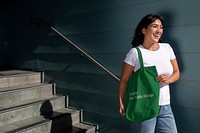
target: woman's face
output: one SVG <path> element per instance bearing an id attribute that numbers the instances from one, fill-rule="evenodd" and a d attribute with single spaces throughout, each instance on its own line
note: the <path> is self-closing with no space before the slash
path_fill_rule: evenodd
<path id="1" fill-rule="evenodd" d="M 147 28 L 143 28 L 142 31 L 142 32 L 144 35 L 144 41 L 149 41 L 151 43 L 158 43 L 160 38 L 161 38 L 161 37 L 163 33 L 163 27 L 162 22 L 158 19 L 152 23 L 150 25 L 149 24 Z"/>

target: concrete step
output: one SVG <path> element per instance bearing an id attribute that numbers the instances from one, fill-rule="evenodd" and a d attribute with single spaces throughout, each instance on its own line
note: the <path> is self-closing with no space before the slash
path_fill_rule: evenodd
<path id="1" fill-rule="evenodd" d="M 89 123 L 80 123 L 80 111 L 82 110 L 79 110 L 71 108 L 64 108 L 57 110 L 53 111 L 53 113 L 49 113 L 31 118 L 17 122 L 18 123 L 13 123 L 6 125 L 0 127 L 0 132 L 3 133 L 17 133 L 21 132 L 26 133 L 69 133 L 95 133 L 95 126 Z"/>
<path id="2" fill-rule="evenodd" d="M 96 125 L 95 125 L 88 123 L 83 122 L 75 124 L 72 128 L 72 132 L 70 133 L 95 133 L 96 131 L 96 127 L 97 129 Z"/>
<path id="3" fill-rule="evenodd" d="M 35 83 L 39 83 L 43 80 L 41 72 L 36 72 L 20 70 L 10 70 L 6 71 L 0 71 L 0 88 L 16 86 L 21 85 L 25 85 Z"/>
<path id="4" fill-rule="evenodd" d="M 97 126 L 89 123 L 83 122 L 83 112 L 84 111 L 68 107 L 68 96 L 61 96 L 55 94 L 55 84 L 44 83 L 44 72 L 37 72 L 21 70 L 9 70 L 7 71 L 0 71 L 0 133 L 96 133 L 97 129 Z"/>
<path id="5" fill-rule="evenodd" d="M 25 101 L 22 103 L 18 105 L 12 105 L 5 107 L 1 107 L 0 110 L 0 126 L 1 126 L 15 122 L 30 118 L 44 114 L 50 112 L 63 108 L 65 108 L 66 104 L 66 99 L 68 99 L 64 96 L 57 96 L 55 95 L 50 98 L 46 99 L 33 99 Z"/>
<path id="6" fill-rule="evenodd" d="M 7 106 L 20 104 L 21 102 L 26 101 L 31 99 L 35 99 L 50 98 L 52 97 L 54 88 L 53 85 L 54 84 L 40 83 L 33 83 L 35 84 L 24 85 L 12 87 L 8 87 L 2 88 L 0 90 L 0 107 L 4 107 Z"/>

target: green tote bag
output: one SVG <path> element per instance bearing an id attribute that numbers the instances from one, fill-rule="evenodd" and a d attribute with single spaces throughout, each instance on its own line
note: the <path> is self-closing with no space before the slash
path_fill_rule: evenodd
<path id="1" fill-rule="evenodd" d="M 124 102 L 125 100 L 125 117 L 129 120 L 135 122 L 140 122 L 154 117 L 158 114 L 159 110 L 159 99 L 160 85 L 158 81 L 155 80 L 158 75 L 157 71 L 155 66 L 144 67 L 143 62 L 142 54 L 139 48 L 137 47 L 136 47 L 138 54 L 140 65 L 140 69 L 139 69 L 135 72 L 133 72 L 128 81 L 125 97 Z"/>

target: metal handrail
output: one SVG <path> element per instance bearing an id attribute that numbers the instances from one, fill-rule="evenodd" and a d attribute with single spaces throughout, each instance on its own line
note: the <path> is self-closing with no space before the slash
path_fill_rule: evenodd
<path id="1" fill-rule="evenodd" d="M 61 37 L 66 41 L 69 42 L 70 45 L 72 46 L 82 54 L 80 55 L 82 55 L 92 62 L 103 70 L 107 73 L 113 78 L 118 81 L 120 81 L 120 78 L 118 77 L 113 73 L 109 70 L 96 60 L 83 50 L 75 44 L 69 39 L 56 29 L 55 28 L 51 26 L 43 20 L 41 19 L 36 19 L 38 20 L 33 20 L 39 27 L 40 23 L 43 23 L 44 24 L 54 32 Z"/>

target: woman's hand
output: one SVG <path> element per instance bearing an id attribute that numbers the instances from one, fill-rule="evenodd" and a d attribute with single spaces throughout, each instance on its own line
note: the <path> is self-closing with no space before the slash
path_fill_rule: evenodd
<path id="1" fill-rule="evenodd" d="M 120 113 L 123 117 L 125 115 L 125 111 L 124 106 L 125 105 L 121 104 L 119 110 Z"/>
<path id="2" fill-rule="evenodd" d="M 170 78 L 171 77 L 165 74 L 162 74 L 160 75 L 155 79 L 157 80 L 164 83 L 169 84 L 172 82 Z"/>

